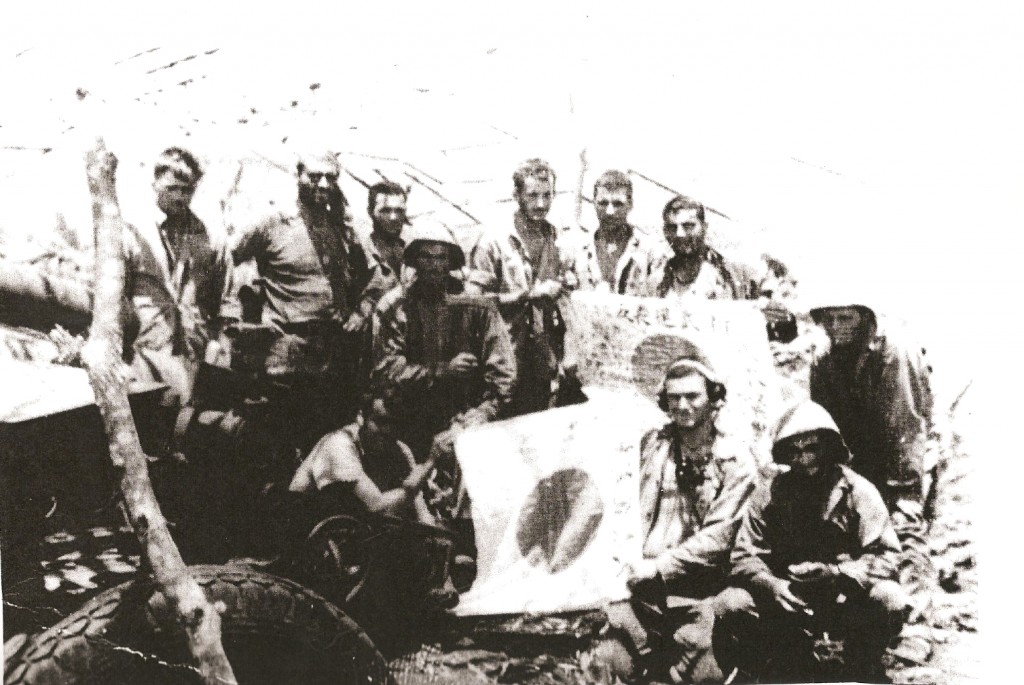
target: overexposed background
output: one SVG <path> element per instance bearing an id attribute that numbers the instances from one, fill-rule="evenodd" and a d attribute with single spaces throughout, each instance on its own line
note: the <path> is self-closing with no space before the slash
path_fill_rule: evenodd
<path id="1" fill-rule="evenodd" d="M 190 146 L 211 165 L 197 202 L 222 215 L 247 209 L 215 207 L 244 158 L 288 169 L 296 148 L 331 147 L 357 176 L 395 172 L 413 187 L 412 212 L 443 211 L 450 222 L 476 224 L 427 188 L 438 191 L 484 225 L 509 219 L 512 168 L 523 157 L 547 157 L 558 170 L 561 195 L 552 214 L 560 224 L 593 223 L 589 205 L 578 214 L 574 197 L 586 149 L 585 189 L 605 167 L 630 168 L 700 200 L 730 218 L 712 217 L 712 228 L 722 242 L 769 252 L 791 265 L 805 293 L 852 293 L 909 324 L 933 357 L 946 394 L 974 382 L 969 398 L 982 460 L 995 466 L 1003 488 L 990 501 L 1010 506 L 1020 483 L 1005 469 L 1021 449 L 989 424 L 1009 424 L 1016 396 L 996 394 L 990 380 L 1012 380 L 1017 369 L 1021 211 L 1024 33 L 1016 3 L 558 3 L 552 1 L 503 3 L 307 2 L 206 4 L 38 3 L 31 8 L 5 8 L 0 43 L 0 233 L 44 231 L 57 210 L 88 230 L 88 205 L 79 152 L 99 132 L 122 159 L 119 182 L 126 213 L 147 202 L 148 162 L 170 143 Z M 667 192 L 637 177 L 636 224 L 656 227 Z M 290 190 L 283 172 L 264 187 Z M 92 93 L 83 106 L 74 98 L 77 87 Z M 348 194 L 360 192 L 352 177 L 346 179 Z"/>

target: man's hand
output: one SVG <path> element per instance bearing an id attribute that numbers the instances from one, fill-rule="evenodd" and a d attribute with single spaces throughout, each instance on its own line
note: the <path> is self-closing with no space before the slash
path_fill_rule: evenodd
<path id="1" fill-rule="evenodd" d="M 765 318 L 768 323 L 779 323 L 788 320 L 792 315 L 788 308 L 780 302 L 770 299 L 762 299 L 760 302 L 760 308 Z"/>
<path id="2" fill-rule="evenodd" d="M 343 325 L 342 330 L 347 333 L 354 333 L 362 330 L 366 318 L 358 311 L 353 311 L 349 316 Z"/>
<path id="3" fill-rule="evenodd" d="M 476 356 L 468 352 L 461 352 L 451 359 L 446 368 L 446 375 L 457 377 L 463 377 L 474 371 L 479 365 L 479 361 Z"/>
<path id="4" fill-rule="evenodd" d="M 549 279 L 534 285 L 529 294 L 529 298 L 533 299 L 552 298 L 558 297 L 561 294 L 563 287 L 562 283 L 556 280 Z"/>
<path id="5" fill-rule="evenodd" d="M 796 596 L 792 591 L 790 582 L 782 579 L 775 579 L 770 588 L 772 593 L 773 598 L 778 605 L 782 607 L 784 611 L 791 614 L 800 613 L 812 614 L 812 611 L 803 600 Z"/>
<path id="6" fill-rule="evenodd" d="M 837 565 L 818 562 L 804 562 L 790 565 L 788 570 L 793 580 L 800 581 L 811 581 L 828 579 L 833 578 L 839 575 L 839 570 Z"/>
<path id="7" fill-rule="evenodd" d="M 624 563 L 624 569 L 627 575 L 627 583 L 632 586 L 634 584 L 653 579 L 659 574 L 655 560 L 651 559 L 642 559 L 635 562 L 628 562 Z"/>

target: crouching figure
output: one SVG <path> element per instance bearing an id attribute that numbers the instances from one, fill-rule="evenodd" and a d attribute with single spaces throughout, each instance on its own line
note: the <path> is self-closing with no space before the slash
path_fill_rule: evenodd
<path id="1" fill-rule="evenodd" d="M 773 459 L 790 468 L 762 485 L 752 499 L 736 540 L 730 586 L 715 598 L 715 655 L 725 674 L 735 669 L 741 681 L 804 682 L 814 678 L 814 642 L 827 632 L 830 638 L 843 639 L 846 677 L 866 682 L 885 682 L 881 657 L 890 640 L 902 629 L 910 599 L 894 579 L 899 544 L 883 500 L 875 486 L 845 465 L 850 454 L 831 416 L 819 405 L 806 400 L 789 411 L 782 421 L 773 446 Z"/>
<path id="2" fill-rule="evenodd" d="M 755 487 L 756 472 L 749 449 L 719 432 L 715 421 L 727 391 L 706 356 L 692 344 L 667 370 L 658 403 L 671 419 L 666 426 L 648 433 L 641 442 L 639 498 L 643 539 L 643 558 L 627 566 L 631 599 L 607 607 L 609 622 L 633 658 L 632 674 L 618 674 L 644 682 L 668 677 L 677 682 L 712 681 L 720 677 L 711 652 L 713 609 L 710 602 L 726 585 L 729 557 L 746 505 Z"/>

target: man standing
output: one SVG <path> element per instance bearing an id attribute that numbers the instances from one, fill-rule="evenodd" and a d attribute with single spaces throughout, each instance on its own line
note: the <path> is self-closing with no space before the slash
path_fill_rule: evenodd
<path id="1" fill-rule="evenodd" d="M 710 650 L 713 610 L 707 600 L 724 588 L 730 552 L 747 502 L 755 487 L 755 470 L 747 450 L 727 439 L 716 430 L 715 420 L 727 393 L 707 358 L 690 343 L 681 356 L 668 367 L 658 403 L 669 416 L 671 423 L 646 435 L 641 442 L 640 483 L 640 513 L 642 517 L 643 559 L 627 568 L 633 599 L 608 607 L 610 623 L 627 632 L 648 678 L 668 675 L 676 682 L 700 681 L 717 672 Z"/>
<path id="2" fill-rule="evenodd" d="M 508 334 L 493 303 L 484 298 L 462 294 L 462 283 L 450 274 L 465 265 L 464 253 L 448 230 L 440 226 L 419 227 L 405 250 L 405 264 L 417 270 L 412 282 L 390 291 L 381 301 L 377 313 L 373 379 L 374 386 L 390 389 L 410 405 L 409 419 L 400 434 L 412 448 L 420 462 L 434 449 L 450 451 L 453 433 L 462 428 L 491 421 L 507 412 L 515 376 L 515 363 Z"/>
<path id="3" fill-rule="evenodd" d="M 929 380 L 930 371 L 922 349 L 905 345 L 882 329 L 873 310 L 861 304 L 836 304 L 811 309 L 811 317 L 826 330 L 831 342 L 831 349 L 812 366 L 810 387 L 811 399 L 825 407 L 835 420 L 852 453 L 851 467 L 871 482 L 882 494 L 890 511 L 920 517 L 928 490 L 927 482 L 937 450 L 929 439 L 932 423 L 932 397 Z"/>
<path id="4" fill-rule="evenodd" d="M 633 206 L 633 185 L 628 176 L 621 171 L 610 170 L 603 173 L 595 182 L 593 201 L 599 224 L 592 238 L 585 236 L 582 248 L 577 256 L 574 268 L 580 287 L 587 290 L 598 290 L 621 294 L 625 292 L 626 276 L 635 269 L 644 270 L 650 251 L 640 232 L 627 221 Z"/>
<path id="5" fill-rule="evenodd" d="M 756 299 L 765 293 L 767 270 L 756 272 L 747 266 L 727 261 L 719 252 L 707 244 L 706 239 L 708 229 L 705 207 L 700 203 L 683 196 L 677 196 L 667 203 L 663 211 L 663 232 L 670 252 L 653 253 L 648 261 L 635 263 L 626 277 L 624 293 L 650 297 L 696 297 L 708 299 Z"/>
<path id="6" fill-rule="evenodd" d="M 407 190 L 398 184 L 390 181 L 383 181 L 370 187 L 368 191 L 368 212 L 371 219 L 373 228 L 369 238 L 371 256 L 377 263 L 386 282 L 385 292 L 400 282 L 405 242 L 401 237 L 402 230 L 408 223 L 406 207 L 407 201 Z"/>
<path id="7" fill-rule="evenodd" d="M 884 677 L 880 659 L 887 645 L 901 630 L 909 599 L 896 581 L 895 557 L 901 549 L 880 494 L 871 483 L 844 465 L 850 455 L 834 422 L 821 406 L 808 400 L 791 409 L 783 418 L 772 449 L 775 461 L 790 468 L 762 485 L 752 499 L 733 552 L 732 586 L 713 600 L 719 617 L 716 656 L 726 671 L 737 668 L 744 676 L 784 682 L 810 681 L 814 676 L 813 641 L 821 631 L 845 641 L 845 660 L 853 680 L 875 682 Z"/>
<path id="8" fill-rule="evenodd" d="M 205 359 L 219 359 L 221 350 L 229 349 L 222 334 L 226 321 L 238 319 L 237 308 L 232 298 L 232 263 L 225 239 L 212 236 L 190 207 L 197 185 L 203 174 L 201 166 L 191 153 L 181 148 L 168 148 L 158 157 L 154 170 L 157 215 L 152 225 L 128 226 L 125 233 L 126 293 L 134 305 L 139 327 L 133 343 L 132 369 L 139 380 L 155 380 L 169 384 L 168 404 L 177 409 L 189 401 L 198 364 Z"/>
<path id="9" fill-rule="evenodd" d="M 684 196 L 677 196 L 667 203 L 663 211 L 663 227 L 665 242 L 671 248 L 668 252 L 657 246 L 650 251 L 647 258 L 633 260 L 622 277 L 624 294 L 685 300 L 691 298 L 738 300 L 761 300 L 769 339 L 787 341 L 796 336 L 795 318 L 779 300 L 791 295 L 793 282 L 784 266 L 775 259 L 766 259 L 757 269 L 728 260 L 706 242 L 708 227 L 705 208 L 702 204 Z"/>
<path id="10" fill-rule="evenodd" d="M 236 264 L 255 259 L 266 310 L 262 318 L 278 334 L 268 356 L 267 373 L 290 378 L 304 387 L 310 418 L 318 427 L 309 431 L 317 437 L 353 418 L 363 384 L 364 327 L 384 289 L 377 264 L 369 258 L 345 218 L 346 202 L 337 183 L 341 167 L 331 154 L 303 157 L 297 164 L 298 196 L 296 206 L 274 214 L 240 234 L 232 252 Z"/>
<path id="11" fill-rule="evenodd" d="M 516 415 L 546 409 L 552 402 L 552 386 L 561 371 L 571 371 L 575 364 L 575 353 L 566 347 L 572 344 L 570 310 L 566 299 L 567 267 L 557 242 L 558 230 L 546 219 L 554 197 L 556 176 L 551 166 L 537 158 L 523 163 L 513 174 L 514 194 L 519 207 L 511 229 L 485 232 L 472 251 L 467 291 L 488 296 L 496 302 L 511 336 L 518 372 L 511 408 Z"/>

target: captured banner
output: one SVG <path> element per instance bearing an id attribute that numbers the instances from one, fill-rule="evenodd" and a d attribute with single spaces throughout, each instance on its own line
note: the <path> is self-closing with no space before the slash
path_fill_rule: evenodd
<path id="1" fill-rule="evenodd" d="M 463 595 L 455 612 L 463 616 L 520 613 L 550 613 L 589 609 L 629 597 L 623 563 L 637 560 L 642 552 L 638 496 L 639 444 L 644 434 L 667 421 L 654 400 L 666 369 L 686 338 L 701 347 L 726 383 L 728 398 L 719 420 L 721 430 L 749 444 L 760 464 L 765 460 L 767 418 L 773 410 L 774 374 L 762 317 L 750 303 L 702 302 L 685 313 L 671 302 L 579 292 L 572 297 L 579 329 L 580 371 L 589 400 L 582 404 L 531 414 L 466 430 L 456 441 L 456 451 L 471 500 L 477 547 L 478 575 L 472 589 Z"/>

